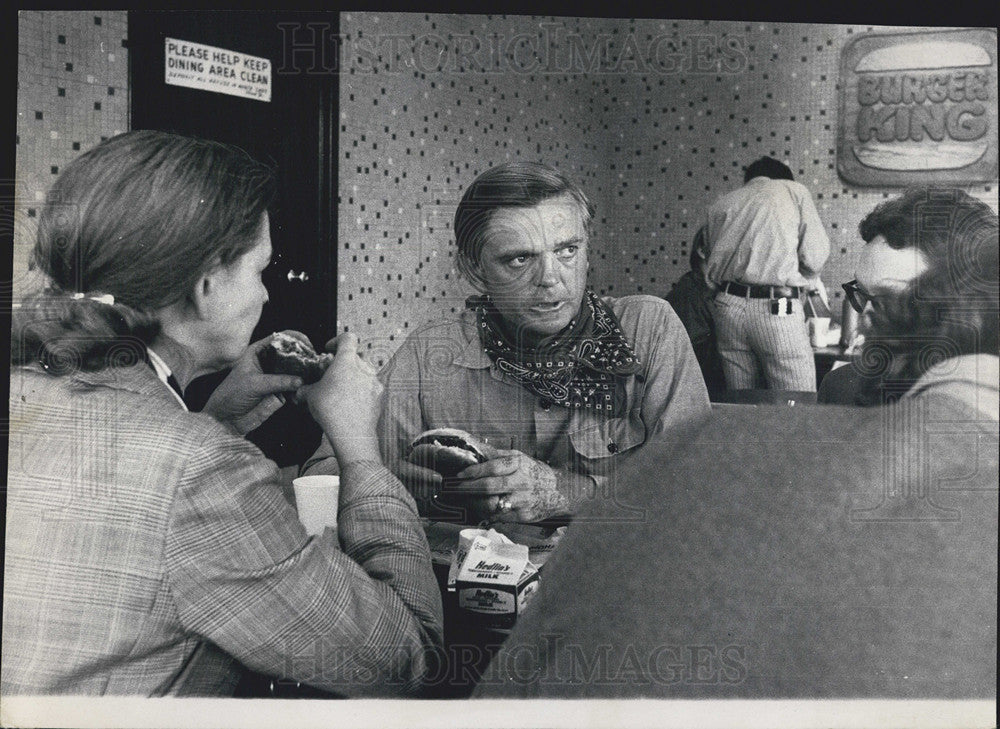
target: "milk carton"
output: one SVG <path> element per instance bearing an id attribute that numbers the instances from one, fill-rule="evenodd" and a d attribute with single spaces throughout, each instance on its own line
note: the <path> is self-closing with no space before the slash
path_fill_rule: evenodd
<path id="1" fill-rule="evenodd" d="M 458 547 L 449 571 L 448 589 L 457 592 L 458 605 L 482 626 L 490 629 L 507 630 L 512 627 L 538 586 L 538 568 L 529 561 L 529 546 L 514 543 L 502 534 L 491 529 L 463 529 L 460 534 Z"/>

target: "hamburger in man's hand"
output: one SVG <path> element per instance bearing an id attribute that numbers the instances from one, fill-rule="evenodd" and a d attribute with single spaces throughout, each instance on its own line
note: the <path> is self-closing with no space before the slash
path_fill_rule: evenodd
<path id="1" fill-rule="evenodd" d="M 493 522 L 504 521 L 536 522 L 569 514 L 567 498 L 558 489 L 558 475 L 552 467 L 515 449 L 497 449 L 468 432 L 453 428 L 439 428 L 419 434 L 404 451 L 401 476 L 414 494 L 414 486 L 423 487 L 417 493 L 432 497 L 432 504 L 446 512 L 447 520 L 431 512 L 431 518 L 475 524 L 485 520 Z M 569 475 L 570 479 L 580 479 L 581 487 L 593 488 L 593 481 L 585 476 Z"/>
<path id="2" fill-rule="evenodd" d="M 495 510 L 499 497 L 469 493 L 462 486 L 463 481 L 455 477 L 472 465 L 484 463 L 499 455 L 498 451 L 481 439 L 466 431 L 454 428 L 437 428 L 420 433 L 408 446 L 403 453 L 404 465 L 411 469 L 408 475 L 412 485 L 419 483 L 434 494 L 433 501 L 436 509 L 431 516 L 444 521 L 457 521 L 467 523 L 476 523 Z M 435 479 L 428 481 L 428 474 Z"/>
<path id="3" fill-rule="evenodd" d="M 404 458 L 411 463 L 435 471 L 445 478 L 452 478 L 467 467 L 488 460 L 488 446 L 470 433 L 459 429 L 449 428 L 439 428 L 423 432 L 412 441 L 404 454 Z"/>

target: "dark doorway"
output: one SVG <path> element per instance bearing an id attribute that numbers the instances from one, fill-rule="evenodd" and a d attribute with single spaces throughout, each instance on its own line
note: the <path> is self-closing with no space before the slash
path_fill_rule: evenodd
<path id="1" fill-rule="evenodd" d="M 256 158 L 276 164 L 280 194 L 271 227 L 275 261 L 266 275 L 271 298 L 257 330 L 262 335 L 281 328 L 298 328 L 320 345 L 334 335 L 336 299 L 336 250 L 334 238 L 336 209 L 336 120 L 337 73 L 317 73 L 302 62 L 300 71 L 289 71 L 283 60 L 289 42 L 303 43 L 303 38 L 322 32 L 334 39 L 338 26 L 338 13 L 211 11 L 130 11 L 128 31 L 131 81 L 131 127 L 183 132 L 241 146 Z M 267 58 L 272 62 L 272 98 L 266 102 L 164 83 L 165 38 L 174 38 Z"/>
<path id="2" fill-rule="evenodd" d="M 337 12 L 249 11 L 129 11 L 128 22 L 132 129 L 156 129 L 200 136 L 240 146 L 256 158 L 276 166 L 279 196 L 271 221 L 274 262 L 264 274 L 270 297 L 253 339 L 281 329 L 294 329 L 306 333 L 318 348 L 336 334 L 336 176 L 338 76 L 322 54 L 335 58 L 339 20 Z M 271 98 L 268 102 L 165 83 L 166 38 L 213 46 L 240 54 L 263 57 L 271 60 Z M 320 432 L 301 408 L 286 406 L 258 431 L 248 436 L 282 467 L 302 462 L 317 446 Z M 192 409 L 199 409 L 224 373 L 195 381 L 184 395 Z"/>

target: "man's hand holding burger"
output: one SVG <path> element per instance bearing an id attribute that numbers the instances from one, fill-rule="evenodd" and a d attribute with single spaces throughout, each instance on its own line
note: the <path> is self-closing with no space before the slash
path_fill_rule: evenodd
<path id="1" fill-rule="evenodd" d="M 478 508 L 480 518 L 492 521 L 536 522 L 550 517 L 571 514 L 570 502 L 565 493 L 559 487 L 562 473 L 518 450 L 499 450 L 494 458 L 468 467 L 455 475 L 460 481 L 459 488 L 474 501 L 472 508 Z M 564 474 L 571 478 L 573 474 Z"/>
<path id="2" fill-rule="evenodd" d="M 451 510 L 465 509 L 464 522 L 473 523 L 484 521 L 504 521 L 533 522 L 556 516 L 569 515 L 581 497 L 593 494 L 595 484 L 589 477 L 556 470 L 518 450 L 498 450 L 468 432 L 452 428 L 439 428 L 422 433 L 411 443 L 404 456 L 401 476 L 412 489 L 417 485 L 423 494 L 436 494 L 441 498 L 440 505 Z"/>

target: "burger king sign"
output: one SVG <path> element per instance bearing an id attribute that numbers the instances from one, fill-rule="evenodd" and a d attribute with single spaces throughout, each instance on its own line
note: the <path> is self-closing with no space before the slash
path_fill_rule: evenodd
<path id="1" fill-rule="evenodd" d="M 841 64 L 840 125 L 838 139 L 838 172 L 845 181 L 864 186 L 903 186 L 912 184 L 943 183 L 958 184 L 991 181 L 997 179 L 997 41 L 995 28 L 892 34 L 870 34 L 856 38 L 844 48 Z"/>

